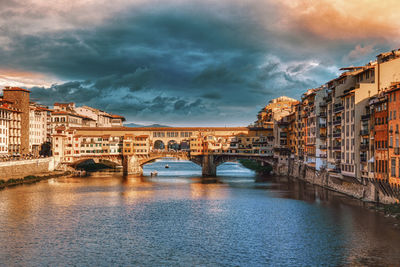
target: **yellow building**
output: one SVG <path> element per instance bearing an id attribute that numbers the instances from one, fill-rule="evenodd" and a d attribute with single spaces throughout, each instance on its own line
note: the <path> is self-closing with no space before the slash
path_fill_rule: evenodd
<path id="1" fill-rule="evenodd" d="M 150 140 L 148 135 L 141 135 L 125 134 L 123 138 L 123 155 L 146 155 L 150 153 Z"/>

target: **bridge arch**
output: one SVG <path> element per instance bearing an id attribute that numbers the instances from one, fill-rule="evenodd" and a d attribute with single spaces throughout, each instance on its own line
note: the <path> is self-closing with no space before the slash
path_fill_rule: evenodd
<path id="1" fill-rule="evenodd" d="M 88 161 L 92 161 L 95 163 L 105 163 L 109 162 L 115 165 L 116 166 L 121 166 L 123 165 L 122 158 L 120 157 L 97 157 L 93 156 L 93 157 L 88 156 L 88 157 L 79 158 L 79 159 L 73 162 L 68 164 L 71 167 L 77 169 L 79 165 L 83 163 Z"/>
<path id="2" fill-rule="evenodd" d="M 174 158 L 182 160 L 190 160 L 188 153 L 184 152 L 169 152 L 167 151 L 163 153 L 152 153 L 148 156 L 150 157 L 143 158 L 139 160 L 139 165 L 142 167 L 144 165 L 154 161 L 155 160 L 162 158 Z"/>
<path id="3" fill-rule="evenodd" d="M 165 145 L 163 141 L 161 140 L 155 140 L 153 145 L 153 149 L 158 150 L 165 150 Z"/>
<path id="4" fill-rule="evenodd" d="M 274 164 L 274 160 L 270 157 L 261 157 L 257 155 L 226 155 L 228 154 L 222 155 L 218 155 L 211 154 L 207 155 L 194 156 L 190 160 L 202 166 L 202 170 L 203 176 L 217 176 L 217 167 L 222 164 L 228 162 L 236 162 L 240 160 L 245 159 L 251 160 L 260 163 L 261 167 L 259 166 L 258 170 L 262 171 L 264 166 L 270 166 L 266 168 L 272 171 Z M 253 169 L 252 166 L 245 166 L 246 168 Z"/>
<path id="5" fill-rule="evenodd" d="M 179 151 L 180 149 L 180 144 L 175 140 L 169 140 L 167 144 L 167 150 L 170 151 L 170 150 L 175 151 Z"/>

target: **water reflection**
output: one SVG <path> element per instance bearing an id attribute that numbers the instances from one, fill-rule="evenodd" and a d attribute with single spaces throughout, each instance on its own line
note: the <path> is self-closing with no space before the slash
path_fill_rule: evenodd
<path id="1" fill-rule="evenodd" d="M 170 265 L 187 266 L 197 265 L 208 266 L 321 266 L 364 265 L 375 266 L 396 266 L 400 261 L 400 231 L 393 226 L 396 222 L 366 208 L 363 203 L 305 183 L 281 177 L 272 177 L 255 182 L 254 173 L 236 164 L 221 166 L 218 171 L 221 177 L 205 180 L 200 177 L 198 166 L 185 162 L 169 162 L 170 169 L 166 171 L 162 160 L 145 167 L 145 175 L 155 169 L 159 171 L 160 177 L 123 176 L 119 173 L 97 173 L 88 178 L 65 178 L 43 181 L 37 184 L 17 187 L 0 191 L 0 265 L 58 265 L 110 266 L 117 265 L 162 266 Z"/>

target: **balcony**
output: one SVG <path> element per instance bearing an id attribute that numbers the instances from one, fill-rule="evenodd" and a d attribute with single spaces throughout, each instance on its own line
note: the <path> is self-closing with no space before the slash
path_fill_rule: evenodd
<path id="1" fill-rule="evenodd" d="M 327 116 L 326 112 L 320 112 L 319 115 L 319 117 L 324 118 L 328 117 Z"/>
<path id="2" fill-rule="evenodd" d="M 281 126 L 286 126 L 290 123 L 287 121 L 278 121 L 278 125 Z"/>
<path id="3" fill-rule="evenodd" d="M 327 127 L 326 123 L 320 123 L 319 126 L 321 128 L 326 128 Z"/>
<path id="4" fill-rule="evenodd" d="M 360 147 L 361 150 L 364 151 L 369 149 L 369 144 L 361 144 Z"/>
<path id="5" fill-rule="evenodd" d="M 335 138 L 340 138 L 341 136 L 341 132 L 334 132 L 332 136 Z"/>
<path id="6" fill-rule="evenodd" d="M 341 117 L 338 117 L 337 119 L 333 121 L 333 125 L 340 125 L 341 123 Z"/>
<path id="7" fill-rule="evenodd" d="M 400 155 L 400 148 L 399 147 L 395 147 L 394 150 L 394 154 L 396 155 Z"/>
<path id="8" fill-rule="evenodd" d="M 370 118 L 370 114 L 365 114 L 367 115 L 362 115 L 361 118 L 362 121 L 369 120 Z"/>
<path id="9" fill-rule="evenodd" d="M 334 109 L 334 113 L 338 113 L 344 110 L 344 106 L 340 104 L 335 104 Z"/>
<path id="10" fill-rule="evenodd" d="M 364 130 L 360 130 L 360 135 L 363 136 L 369 135 L 369 130 L 367 129 L 362 129 Z"/>
<path id="11" fill-rule="evenodd" d="M 327 146 L 325 145 L 320 145 L 319 148 L 323 150 L 326 150 L 327 148 Z"/>
<path id="12" fill-rule="evenodd" d="M 320 134 L 320 136 L 318 136 L 322 139 L 326 139 L 327 135 L 325 134 Z"/>
<path id="13" fill-rule="evenodd" d="M 333 146 L 333 150 L 338 151 L 342 150 L 341 149 L 341 146 Z"/>

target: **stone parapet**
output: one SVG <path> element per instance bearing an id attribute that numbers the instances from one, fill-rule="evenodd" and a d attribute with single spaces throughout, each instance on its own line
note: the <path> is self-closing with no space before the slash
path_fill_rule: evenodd
<path id="1" fill-rule="evenodd" d="M 328 189 L 334 191 L 368 202 L 378 202 L 386 204 L 394 203 L 398 202 L 398 199 L 386 195 L 377 188 L 376 188 L 374 184 L 366 180 L 362 182 L 358 181 L 354 178 L 346 178 L 340 174 L 329 172 L 324 170 L 320 171 L 316 171 L 314 168 L 310 167 L 303 163 L 292 160 L 289 160 L 288 164 L 276 164 L 274 167 L 274 173 L 278 175 L 287 176 L 303 180 L 311 184 L 317 185 Z"/>
<path id="2" fill-rule="evenodd" d="M 29 175 L 34 175 L 54 171 L 55 167 L 54 162 L 54 157 L 47 157 L 49 158 L 44 158 L 27 160 L 0 162 L 0 179 L 6 180 L 12 178 L 22 178 Z"/>

